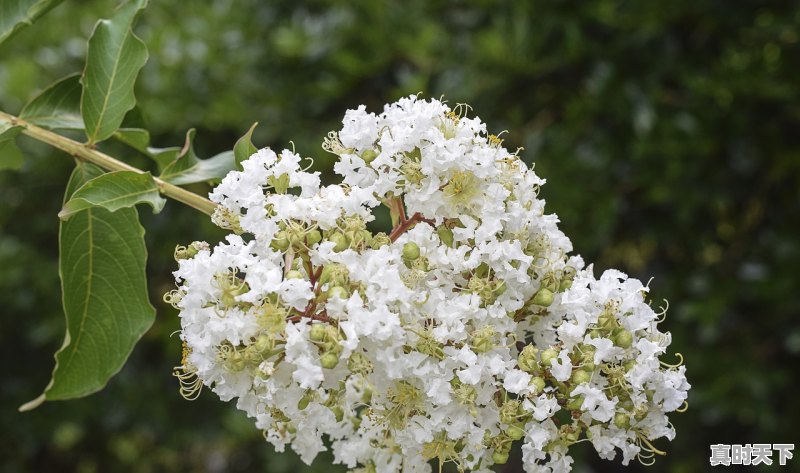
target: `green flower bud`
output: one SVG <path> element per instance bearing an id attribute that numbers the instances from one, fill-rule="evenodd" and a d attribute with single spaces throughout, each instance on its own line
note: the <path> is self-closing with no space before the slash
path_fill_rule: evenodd
<path id="1" fill-rule="evenodd" d="M 327 292 L 327 297 L 330 299 L 334 298 L 345 299 L 349 297 L 348 291 L 344 287 L 340 286 L 334 286 L 329 288 Z"/>
<path id="2" fill-rule="evenodd" d="M 280 251 L 286 251 L 290 244 L 289 240 L 286 235 L 285 231 L 281 230 L 275 233 L 274 238 L 270 244 L 273 249 Z"/>
<path id="3" fill-rule="evenodd" d="M 360 156 L 363 161 L 367 164 L 370 164 L 378 155 L 378 154 L 375 150 L 371 149 L 368 149 L 363 152 L 362 152 Z"/>
<path id="4" fill-rule="evenodd" d="M 338 363 L 339 359 L 338 355 L 330 351 L 323 353 L 320 359 L 321 366 L 326 369 L 331 369 L 335 368 Z"/>
<path id="5" fill-rule="evenodd" d="M 521 407 L 521 402 L 518 400 L 512 399 L 508 400 L 501 406 L 499 414 L 501 422 L 507 424 L 515 424 L 519 420 L 519 416 Z"/>
<path id="6" fill-rule="evenodd" d="M 309 333 L 309 337 L 312 341 L 319 342 L 323 341 L 325 337 L 325 325 L 318 323 L 311 325 Z"/>
<path id="7" fill-rule="evenodd" d="M 539 369 L 539 364 L 537 358 L 537 354 L 539 350 L 530 344 L 525 346 L 518 356 L 518 362 L 520 369 L 531 374 Z"/>
<path id="8" fill-rule="evenodd" d="M 632 333 L 624 329 L 621 328 L 614 331 L 613 340 L 614 344 L 624 349 L 630 348 L 633 342 L 633 338 Z"/>
<path id="9" fill-rule="evenodd" d="M 328 240 L 334 243 L 334 248 L 332 249 L 336 252 L 340 252 L 343 251 L 349 247 L 349 243 L 346 236 L 339 232 L 335 232 L 328 236 Z"/>
<path id="10" fill-rule="evenodd" d="M 495 346 L 494 342 L 495 334 L 494 328 L 491 326 L 487 326 L 473 333 L 470 340 L 470 345 L 475 353 L 484 353 L 492 350 Z"/>
<path id="11" fill-rule="evenodd" d="M 382 247 L 391 243 L 391 241 L 387 234 L 383 232 L 379 232 L 372 237 L 371 247 L 376 250 Z"/>
<path id="12" fill-rule="evenodd" d="M 320 231 L 315 229 L 310 231 L 306 234 L 306 243 L 308 246 L 312 246 L 321 241 L 322 237 Z"/>
<path id="13" fill-rule="evenodd" d="M 515 441 L 522 439 L 525 435 L 525 431 L 523 430 L 523 426 L 519 424 L 515 424 L 510 426 L 506 431 L 506 435 L 510 438 Z"/>
<path id="14" fill-rule="evenodd" d="M 553 348 L 548 348 L 541 353 L 541 364 L 548 368 L 551 367 L 551 361 L 558 358 L 558 351 Z"/>
<path id="15" fill-rule="evenodd" d="M 402 259 L 407 262 L 413 261 L 420 257 L 420 248 L 416 243 L 412 242 L 408 242 L 403 245 L 402 255 Z"/>
<path id="16" fill-rule="evenodd" d="M 496 464 L 503 465 L 501 464 L 506 464 L 509 458 L 509 452 L 497 450 L 495 450 L 492 456 L 493 462 Z"/>
<path id="17" fill-rule="evenodd" d="M 573 281 L 574 280 L 568 279 L 562 279 L 559 284 L 558 291 L 562 292 L 572 287 Z"/>
<path id="18" fill-rule="evenodd" d="M 625 429 L 627 430 L 630 426 L 630 416 L 626 413 L 619 412 L 615 414 L 614 419 L 614 425 L 621 429 Z"/>
<path id="19" fill-rule="evenodd" d="M 257 338 L 253 345 L 256 351 L 263 356 L 267 354 L 272 348 L 274 346 L 272 337 L 265 334 L 260 334 Z"/>
<path id="20" fill-rule="evenodd" d="M 286 274 L 285 279 L 304 279 L 303 275 L 300 271 L 296 270 L 291 270 Z"/>
<path id="21" fill-rule="evenodd" d="M 533 304 L 541 306 L 547 307 L 551 305 L 553 301 L 553 292 L 545 287 L 541 287 L 534 296 L 532 300 Z"/>
<path id="22" fill-rule="evenodd" d="M 533 394 L 540 394 L 544 390 L 545 386 L 545 380 L 540 377 L 533 377 L 529 383 L 531 387 Z"/>
<path id="23" fill-rule="evenodd" d="M 445 246 L 453 248 L 454 239 L 452 230 L 443 225 L 437 229 L 437 233 L 441 241 Z"/>
<path id="24" fill-rule="evenodd" d="M 588 382 L 591 380 L 591 373 L 586 371 L 582 369 L 572 371 L 571 381 L 575 384 L 580 384 Z"/>

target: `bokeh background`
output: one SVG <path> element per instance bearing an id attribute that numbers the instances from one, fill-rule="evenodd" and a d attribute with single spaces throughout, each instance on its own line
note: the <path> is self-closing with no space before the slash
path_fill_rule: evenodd
<path id="1" fill-rule="evenodd" d="M 196 127 L 198 153 L 207 156 L 226 150 L 257 120 L 256 145 L 283 148 L 293 143 L 301 154 L 316 158 L 316 168 L 329 176 L 332 162 L 319 146 L 327 131 L 338 128 L 344 110 L 363 104 L 378 112 L 382 104 L 412 93 L 470 103 L 495 132 L 507 129 L 506 146 L 526 148 L 522 154 L 548 182 L 541 194 L 576 248 L 599 272 L 613 266 L 651 283 L 653 298 L 669 300 L 671 308 L 664 327 L 674 334 L 673 350 L 684 354 L 692 388 L 689 412 L 671 416 L 678 433 L 675 442 L 656 444 L 670 453 L 648 469 L 599 460 L 588 444 L 574 446 L 578 471 L 707 472 L 710 443 L 799 443 L 800 278 L 800 9 L 795 2 L 678 0 L 667 2 L 585 1 L 387 1 L 189 0 L 181 2 L 151 2 L 136 30 L 149 46 L 150 58 L 137 83 L 137 95 L 157 147 L 180 145 L 186 128 Z M 23 171 L 0 173 L 0 470 L 4 472 L 336 472 L 326 456 L 306 468 L 293 453 L 276 454 L 244 416 L 206 391 L 195 403 L 182 400 L 170 372 L 180 359 L 176 314 L 159 297 L 172 286 L 173 246 L 199 239 L 216 242 L 222 234 L 200 214 L 173 202 L 159 216 L 140 211 L 148 232 L 150 291 L 159 316 L 121 373 L 101 392 L 81 400 L 47 403 L 31 413 L 19 414 L 16 407 L 38 395 L 46 383 L 64 333 L 57 270 L 57 213 L 70 168 L 71 158 L 30 141 L 23 142 L 27 158 Z M 115 0 L 65 2 L 0 49 L 0 108 L 14 114 L 39 90 L 65 74 L 82 70 L 86 41 L 97 18 L 111 14 Z M 148 162 L 112 144 L 108 151 L 142 167 Z M 515 458 L 502 471 L 521 471 Z M 800 472 L 800 457 L 789 462 Z"/>

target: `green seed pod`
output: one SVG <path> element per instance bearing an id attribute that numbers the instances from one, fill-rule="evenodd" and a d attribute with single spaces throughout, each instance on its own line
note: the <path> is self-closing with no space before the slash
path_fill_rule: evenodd
<path id="1" fill-rule="evenodd" d="M 541 287 L 533 297 L 532 302 L 536 305 L 547 307 L 551 305 L 553 301 L 553 292 L 545 287 Z"/>
<path id="2" fill-rule="evenodd" d="M 495 450 L 492 456 L 492 459 L 495 464 L 497 464 L 501 465 L 506 464 L 509 458 L 509 453 L 504 451 L 496 450 Z"/>
<path id="3" fill-rule="evenodd" d="M 630 348 L 633 342 L 633 338 L 632 333 L 624 329 L 621 328 L 614 331 L 613 340 L 614 344 L 624 349 Z"/>
<path id="4" fill-rule="evenodd" d="M 453 247 L 454 239 L 453 235 L 453 231 L 445 226 L 441 226 L 437 229 L 437 233 L 439 237 L 441 242 L 448 247 Z"/>
<path id="5" fill-rule="evenodd" d="M 630 426 L 630 417 L 627 413 L 617 412 L 614 417 L 614 425 L 619 428 L 627 430 Z"/>
<path id="6" fill-rule="evenodd" d="M 335 368 L 338 363 L 339 359 L 338 355 L 330 351 L 323 353 L 320 359 L 321 366 L 326 369 L 331 369 Z"/>
<path id="7" fill-rule="evenodd" d="M 286 274 L 285 279 L 304 279 L 303 275 L 300 271 L 296 270 L 291 270 Z"/>
<path id="8" fill-rule="evenodd" d="M 378 154 L 375 150 L 371 149 L 368 149 L 363 152 L 362 152 L 360 156 L 363 161 L 367 164 L 370 164 L 378 155 Z"/>
<path id="9" fill-rule="evenodd" d="M 316 323 L 311 325 L 309 333 L 309 337 L 312 341 L 319 342 L 323 341 L 325 334 L 325 325 L 318 323 Z"/>
<path id="10" fill-rule="evenodd" d="M 402 259 L 408 262 L 416 260 L 420 255 L 420 248 L 416 243 L 412 242 L 408 242 L 403 245 L 402 255 Z"/>
<path id="11" fill-rule="evenodd" d="M 349 247 L 349 245 L 346 236 L 339 232 L 335 232 L 328 236 L 328 240 L 334 243 L 334 248 L 333 248 L 335 252 L 339 252 L 343 251 Z"/>
<path id="12" fill-rule="evenodd" d="M 327 292 L 327 297 L 330 299 L 334 298 L 345 299 L 349 298 L 349 293 L 344 287 L 340 286 L 334 286 L 329 288 Z"/>

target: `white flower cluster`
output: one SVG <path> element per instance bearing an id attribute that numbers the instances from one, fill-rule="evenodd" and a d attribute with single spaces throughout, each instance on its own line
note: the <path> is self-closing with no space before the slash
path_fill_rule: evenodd
<path id="1" fill-rule="evenodd" d="M 492 465 L 506 463 L 513 443 L 520 440 L 525 470 L 529 472 L 570 471 L 569 445 L 589 440 L 602 458 L 612 459 L 620 449 L 624 465 L 634 458 L 646 462 L 660 452 L 651 441 L 675 434 L 665 414 L 683 408 L 689 387 L 682 366 L 658 361 L 672 340 L 656 328 L 660 317 L 645 300 L 649 288 L 617 271 L 607 271 L 597 280 L 579 256 L 568 256 L 572 245 L 537 195 L 543 181 L 477 119 L 467 117 L 437 100 L 424 101 L 412 96 L 386 106 L 382 115 L 367 113 L 363 107 L 345 113 L 342 130 L 327 137 L 323 147 L 339 156 L 334 170 L 343 177 L 342 184 L 322 186 L 318 174 L 306 172 L 295 152 L 262 149 L 245 161 L 241 172 L 231 172 L 210 195 L 219 206 L 213 220 L 233 233 L 213 249 L 201 242 L 176 250 L 178 289 L 164 297 L 180 310 L 185 355 L 177 372 L 186 397 L 195 397 L 204 384 L 226 401 L 234 398 L 279 451 L 288 444 L 308 463 L 329 446 L 336 461 L 369 472 L 430 471 L 432 460 L 455 463 L 460 471 L 488 471 Z M 379 205 L 388 207 L 394 227 L 388 234 L 367 229 Z"/>

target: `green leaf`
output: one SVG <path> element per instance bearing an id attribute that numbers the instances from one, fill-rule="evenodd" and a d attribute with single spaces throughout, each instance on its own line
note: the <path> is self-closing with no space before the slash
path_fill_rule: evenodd
<path id="1" fill-rule="evenodd" d="M 20 30 L 30 25 L 36 20 L 48 11 L 63 1 L 61 0 L 2 0 L 0 3 L 0 45 Z"/>
<path id="2" fill-rule="evenodd" d="M 118 140 L 144 154 L 149 155 L 148 147 L 150 140 L 150 135 L 147 130 L 139 128 L 121 128 L 114 132 L 114 137 Z"/>
<path id="3" fill-rule="evenodd" d="M 241 162 L 249 158 L 250 156 L 258 151 L 252 142 L 252 135 L 254 130 L 258 124 L 256 121 L 250 128 L 247 133 L 240 138 L 234 145 L 234 152 L 236 168 L 238 170 L 242 170 Z"/>
<path id="4" fill-rule="evenodd" d="M 22 155 L 15 142 L 16 136 L 22 131 L 22 127 L 5 123 L 0 125 L 0 170 L 19 170 L 24 163 Z"/>
<path id="5" fill-rule="evenodd" d="M 139 71 L 147 61 L 148 55 L 146 45 L 131 31 L 138 13 L 147 5 L 147 0 L 131 0 L 120 7 L 111 18 L 99 20 L 89 41 L 86 66 L 81 81 L 83 85 L 83 92 L 81 100 L 81 110 L 86 126 L 86 131 L 89 142 L 93 143 L 107 139 L 118 129 L 126 114 L 135 107 L 134 84 Z"/>
<path id="6" fill-rule="evenodd" d="M 59 129 L 82 130 L 84 126 L 80 111 L 81 87 L 79 74 L 74 74 L 66 77 L 52 84 L 27 104 L 20 113 L 20 118 L 38 126 L 50 129 Z"/>
<path id="7" fill-rule="evenodd" d="M 20 407 L 21 411 L 33 409 L 46 400 L 57 400 L 84 396 L 102 389 L 111 377 L 120 370 L 137 342 L 153 323 L 155 311 L 148 298 L 145 273 L 146 251 L 143 238 L 144 234 L 135 208 L 122 208 L 113 213 L 93 206 L 60 223 L 60 269 L 63 303 L 66 319 L 66 332 L 63 345 L 55 356 L 56 364 L 50 383 L 38 398 Z M 102 174 L 100 169 L 90 164 L 80 163 L 70 178 L 65 196 L 67 200 L 85 183 Z"/>
<path id="8" fill-rule="evenodd" d="M 196 130 L 192 129 L 187 132 L 185 146 L 175 155 L 176 148 L 168 148 L 160 150 L 154 157 L 159 163 L 160 169 L 164 163 L 159 178 L 176 185 L 181 185 L 209 181 L 216 181 L 222 178 L 236 166 L 233 151 L 226 151 L 211 158 L 202 160 L 197 157 L 194 151 L 193 142 Z M 165 162 L 175 156 L 169 163 Z"/>
<path id="9" fill-rule="evenodd" d="M 114 138 L 148 156 L 150 155 L 148 148 L 150 141 L 150 136 L 149 132 L 146 128 L 146 124 L 139 107 L 135 107 L 127 113 L 124 118 L 120 128 L 113 134 Z"/>
<path id="10" fill-rule="evenodd" d="M 140 203 L 145 203 L 151 206 L 155 214 L 162 210 L 166 200 L 160 196 L 157 184 L 149 173 L 140 173 L 132 171 L 117 171 L 100 175 L 81 186 L 64 205 L 58 216 L 63 220 L 67 220 L 75 214 L 90 207 L 98 206 L 113 212 L 122 208 L 128 208 Z"/>

